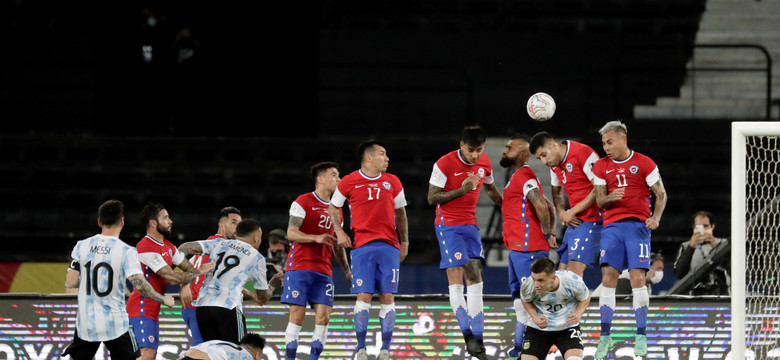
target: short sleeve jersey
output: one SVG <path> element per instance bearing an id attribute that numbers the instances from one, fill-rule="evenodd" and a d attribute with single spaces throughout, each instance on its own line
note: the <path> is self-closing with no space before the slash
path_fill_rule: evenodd
<path id="1" fill-rule="evenodd" d="M 575 141 L 566 140 L 567 150 L 566 154 L 559 165 L 551 166 L 551 185 L 557 187 L 563 187 L 566 194 L 572 207 L 581 202 L 590 194 L 593 188 L 593 165 L 599 158 L 595 151 L 589 146 Z M 597 204 L 594 204 L 582 212 L 578 213 L 576 217 L 583 221 L 590 222 L 595 222 L 599 221 L 599 210 Z"/>
<path id="2" fill-rule="evenodd" d="M 463 195 L 443 204 L 437 204 L 436 208 L 435 225 L 461 225 L 466 224 L 477 225 L 475 212 L 480 190 L 483 183 L 490 184 L 494 182 L 491 163 L 488 155 L 483 153 L 475 164 L 467 163 L 460 150 L 455 150 L 443 156 L 434 164 L 429 183 L 437 187 L 442 188 L 445 193 L 460 188 L 466 178 L 474 174 L 479 174 L 481 179 L 472 190 Z"/>
<path id="3" fill-rule="evenodd" d="M 201 288 L 205 279 L 205 275 L 199 275 L 190 285 L 191 292 L 192 296 L 192 302 L 187 308 L 195 308 L 194 302 L 197 298 Z M 189 260 L 193 265 L 196 269 L 200 269 L 201 265 L 209 262 L 209 256 L 205 255 L 193 255 Z M 216 234 L 211 236 L 206 240 L 224 239 L 224 236 L 220 234 Z"/>
<path id="4" fill-rule="evenodd" d="M 268 290 L 268 283 L 266 277 L 267 270 L 265 258 L 254 248 L 250 244 L 237 240 L 227 239 L 199 240 L 204 255 L 209 255 L 211 263 L 215 263 L 215 267 L 207 273 L 198 298 L 195 302 L 195 307 L 206 306 L 214 306 L 232 309 L 242 305 L 243 296 L 242 291 L 247 281 L 252 280 L 254 284 L 254 288 L 258 290 Z"/>
<path id="5" fill-rule="evenodd" d="M 608 194 L 619 188 L 625 188 L 623 198 L 602 209 L 605 225 L 627 218 L 636 218 L 640 221 L 644 221 L 651 216 L 651 192 L 650 187 L 660 180 L 660 175 L 657 165 L 648 157 L 637 152 L 631 151 L 629 156 L 623 160 L 617 161 L 607 157 L 600 158 L 594 165 L 594 185 L 601 185 L 606 186 Z"/>
<path id="6" fill-rule="evenodd" d="M 514 172 L 506 186 L 503 195 L 502 211 L 503 219 L 503 238 L 505 246 L 510 250 L 521 251 L 549 251 L 549 245 L 543 234 L 535 208 L 527 196 L 529 192 L 536 189 L 543 198 L 543 190 L 537 177 L 530 166 L 526 164 Z"/>
<path id="7" fill-rule="evenodd" d="M 125 306 L 125 281 L 129 276 L 142 274 L 136 249 L 126 244 L 118 238 L 98 234 L 86 239 L 79 241 L 73 249 L 71 255 L 72 260 L 70 268 L 80 272 L 80 279 L 78 291 L 78 312 L 76 320 L 76 327 L 79 337 L 84 340 L 92 342 L 113 340 L 129 331 L 129 321 Z"/>
<path id="8" fill-rule="evenodd" d="M 221 340 L 212 340 L 201 343 L 186 350 L 180 354 L 180 358 L 184 357 L 188 351 L 195 349 L 203 352 L 208 355 L 210 360 L 253 360 L 252 354 L 239 345 Z"/>
<path id="9" fill-rule="evenodd" d="M 374 240 L 382 240 L 400 249 L 395 220 L 395 210 L 407 206 L 403 188 L 399 179 L 394 175 L 384 172 L 374 177 L 369 177 L 359 169 L 342 178 L 336 191 L 331 198 L 331 204 L 340 208 L 349 201 L 350 225 L 354 233 L 354 249 Z"/>
<path id="10" fill-rule="evenodd" d="M 533 321 L 529 321 L 527 325 L 536 329 L 544 331 L 558 331 L 579 325 L 577 324 L 567 324 L 567 317 L 575 311 L 579 302 L 587 300 L 589 296 L 589 290 L 581 277 L 571 271 L 565 270 L 559 270 L 554 273 L 559 279 L 560 282 L 558 287 L 555 291 L 546 293 L 542 295 L 537 294 L 534 288 L 534 282 L 531 276 L 527 277 L 523 283 L 520 290 L 521 298 L 525 302 L 533 304 L 536 310 L 537 315 L 547 317 L 548 326 L 544 329 L 540 329 Z"/>
<path id="11" fill-rule="evenodd" d="M 166 239 L 161 242 L 147 235 L 136 244 L 142 269 L 147 280 L 158 293 L 165 294 L 168 282 L 162 277 L 155 273 L 165 266 L 173 267 L 181 263 L 185 258 L 184 253 L 179 252 L 176 246 Z M 127 305 L 127 310 L 130 317 L 137 317 L 141 316 L 150 318 L 156 321 L 159 320 L 160 303 L 146 298 L 135 288 L 129 298 Z"/>
<path id="12" fill-rule="evenodd" d="M 326 234 L 334 235 L 334 231 L 328 211 L 330 202 L 320 198 L 314 191 L 299 196 L 291 205 L 288 215 L 303 219 L 299 230 L 304 233 L 313 235 Z M 331 245 L 316 243 L 302 243 L 292 242 L 285 265 L 285 271 L 298 270 L 312 270 L 332 277 L 332 263 L 333 251 Z"/>

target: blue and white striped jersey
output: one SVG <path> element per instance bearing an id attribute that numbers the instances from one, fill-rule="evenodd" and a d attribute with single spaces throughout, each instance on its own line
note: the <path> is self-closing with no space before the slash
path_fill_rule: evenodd
<path id="1" fill-rule="evenodd" d="M 233 343 L 220 340 L 210 340 L 202 343 L 182 352 L 179 357 L 182 360 L 188 351 L 195 349 L 203 352 L 207 354 L 210 360 L 253 360 L 251 353 L 250 353 L 242 347 Z"/>
<path id="2" fill-rule="evenodd" d="M 540 296 L 535 291 L 533 278 L 529 276 L 524 281 L 520 291 L 522 300 L 534 305 L 537 315 L 547 317 L 547 327 L 541 330 L 533 321 L 529 321 L 527 325 L 543 331 L 555 331 L 564 330 L 571 327 L 577 326 L 579 324 L 567 324 L 567 317 L 575 311 L 579 302 L 588 299 L 589 295 L 589 289 L 580 276 L 568 270 L 559 270 L 554 273 L 561 280 L 557 290 L 553 292 L 549 292 Z"/>
<path id="3" fill-rule="evenodd" d="M 194 306 L 215 306 L 230 309 L 241 306 L 243 301 L 242 291 L 246 282 L 252 279 L 255 289 L 264 290 L 268 289 L 266 262 L 265 258 L 254 248 L 249 244 L 243 241 L 228 239 L 198 241 L 203 249 L 203 255 L 209 255 L 209 262 L 216 264 L 215 268 L 207 273 L 200 292 Z"/>
<path id="4" fill-rule="evenodd" d="M 135 248 L 127 245 L 120 238 L 98 234 L 78 242 L 71 253 L 72 261 L 71 268 L 80 271 L 80 277 L 78 295 L 78 312 L 76 324 L 78 335 L 81 339 L 88 341 L 108 341 L 119 337 L 129 331 L 129 324 L 128 315 L 125 308 L 125 283 L 127 278 L 136 274 L 142 274 L 138 254 Z"/>

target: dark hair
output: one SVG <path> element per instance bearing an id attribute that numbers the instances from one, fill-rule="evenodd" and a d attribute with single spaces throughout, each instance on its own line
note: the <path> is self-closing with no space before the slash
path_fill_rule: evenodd
<path id="1" fill-rule="evenodd" d="M 224 218 L 228 218 L 230 214 L 234 214 L 241 215 L 241 214 L 240 210 L 235 207 L 231 206 L 227 206 L 227 207 L 222 208 L 219 214 L 218 221 L 220 221 Z"/>
<path id="2" fill-rule="evenodd" d="M 651 253 L 650 258 L 650 262 L 653 263 L 657 261 L 664 261 L 664 258 L 662 254 L 660 253 Z"/>
<path id="3" fill-rule="evenodd" d="M 243 237 L 247 236 L 260 229 L 260 224 L 256 221 L 252 219 L 245 219 L 237 224 L 236 229 L 236 237 Z"/>
<path id="4" fill-rule="evenodd" d="M 104 226 L 111 226 L 118 225 L 124 216 L 124 206 L 122 202 L 118 200 L 108 200 L 99 206 L 98 213 L 100 222 Z"/>
<path id="5" fill-rule="evenodd" d="M 706 217 L 710 220 L 710 224 L 712 225 L 716 224 L 715 223 L 712 212 L 702 210 L 700 211 L 698 211 L 693 215 L 692 220 L 695 221 L 695 218 L 698 216 L 702 216 Z"/>
<path id="6" fill-rule="evenodd" d="M 148 202 L 141 211 L 140 216 L 140 221 L 144 226 L 148 226 L 150 220 L 156 220 L 158 215 L 161 211 L 165 209 L 165 208 L 162 204 L 154 202 Z"/>
<path id="7" fill-rule="evenodd" d="M 539 273 L 553 274 L 555 271 L 555 263 L 548 258 L 544 257 L 538 259 L 532 264 L 530 269 L 532 273 L 541 274 Z"/>
<path id="8" fill-rule="evenodd" d="M 530 140 L 529 143 L 529 149 L 532 154 L 535 154 L 538 149 L 544 146 L 548 141 L 552 141 L 555 139 L 548 133 L 544 131 L 536 133 Z"/>
<path id="9" fill-rule="evenodd" d="M 478 125 L 471 125 L 466 127 L 462 130 L 461 137 L 461 141 L 466 144 L 470 146 L 480 146 L 486 143 L 486 137 L 483 129 Z"/>
<path id="10" fill-rule="evenodd" d="M 358 161 L 362 165 L 364 156 L 369 149 L 373 149 L 373 146 L 376 145 L 381 146 L 386 148 L 386 146 L 381 142 L 377 140 L 371 139 L 372 140 L 367 140 L 359 144 L 357 151 Z"/>
<path id="11" fill-rule="evenodd" d="M 311 167 L 310 171 L 312 179 L 316 185 L 317 177 L 321 175 L 331 168 L 335 168 L 338 169 L 338 164 L 334 162 L 322 162 L 315 164 Z"/>
<path id="12" fill-rule="evenodd" d="M 260 351 L 264 349 L 266 341 L 261 335 L 254 333 L 248 333 L 240 340 L 239 344 L 248 346 L 255 350 Z"/>

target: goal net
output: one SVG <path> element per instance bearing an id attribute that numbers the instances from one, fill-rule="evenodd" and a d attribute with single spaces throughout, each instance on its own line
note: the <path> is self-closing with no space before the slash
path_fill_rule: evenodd
<path id="1" fill-rule="evenodd" d="M 731 293 L 732 359 L 766 359 L 780 357 L 780 122 L 733 122 L 732 127 L 732 180 L 731 197 L 732 289 Z"/>

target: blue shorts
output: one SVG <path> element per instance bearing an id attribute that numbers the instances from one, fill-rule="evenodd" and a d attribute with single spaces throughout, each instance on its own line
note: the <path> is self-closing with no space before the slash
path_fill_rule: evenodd
<path id="1" fill-rule="evenodd" d="M 638 268 L 645 269 L 649 269 L 650 256 L 651 246 L 650 248 L 651 231 L 645 227 L 645 223 L 640 221 L 624 221 L 617 222 L 604 226 L 601 238 L 601 245 L 600 262 L 602 266 L 608 265 L 616 269 L 621 272 L 625 269 L 633 269 Z"/>
<path id="2" fill-rule="evenodd" d="M 351 260 L 352 284 L 351 293 L 355 294 L 362 293 L 397 293 L 400 273 L 400 250 L 392 245 L 382 240 L 376 240 L 365 244 L 351 251 Z"/>
<path id="3" fill-rule="evenodd" d="M 181 309 L 181 314 L 189 330 L 190 334 L 192 338 L 192 342 L 191 346 L 197 345 L 203 342 L 203 339 L 200 333 L 196 317 L 196 309 L 194 308 L 189 307 Z"/>
<path id="4" fill-rule="evenodd" d="M 566 264 L 570 261 L 577 261 L 585 264 L 590 268 L 596 264 L 598 252 L 600 248 L 600 241 L 603 225 L 599 222 L 584 222 L 574 228 L 567 227 L 564 235 L 562 244 L 557 251 L 561 264 Z"/>
<path id="5" fill-rule="evenodd" d="M 468 264 L 471 258 L 477 258 L 485 262 L 481 236 L 479 226 L 467 224 L 449 226 L 435 225 L 437 238 L 438 238 L 441 256 L 440 269 L 462 266 Z"/>
<path id="6" fill-rule="evenodd" d="M 317 304 L 326 305 L 332 307 L 334 300 L 334 285 L 332 276 L 327 275 L 313 270 L 295 270 L 286 272 L 280 302 L 283 303 L 306 307 L 307 303 L 312 305 Z"/>
<path id="7" fill-rule="evenodd" d="M 129 317 L 129 321 L 132 326 L 139 348 L 146 348 L 157 349 L 159 342 L 159 322 L 147 317 Z"/>
<path id="8" fill-rule="evenodd" d="M 545 258 L 549 257 L 549 251 L 542 251 L 522 252 L 514 250 L 510 252 L 508 261 L 509 283 L 510 292 L 513 300 L 519 295 L 519 292 L 523 282 L 527 277 L 531 276 L 530 266 L 539 258 Z"/>

